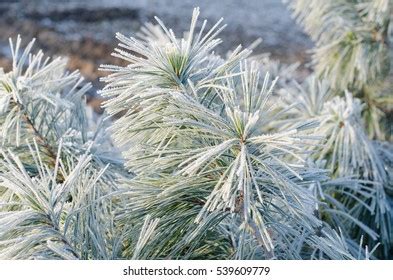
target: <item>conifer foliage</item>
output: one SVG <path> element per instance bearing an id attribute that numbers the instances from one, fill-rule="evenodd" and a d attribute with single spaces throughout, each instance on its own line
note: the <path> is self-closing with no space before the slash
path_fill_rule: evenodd
<path id="1" fill-rule="evenodd" d="M 0 258 L 5 259 L 357 259 L 392 258 L 392 206 L 393 149 L 386 126 L 369 125 L 371 120 L 387 124 L 387 118 L 373 100 L 386 97 L 388 42 L 385 36 L 389 26 L 390 8 L 388 1 L 336 1 L 296 0 L 290 4 L 312 38 L 317 41 L 314 59 L 315 71 L 302 83 L 290 75 L 295 69 L 267 59 L 260 61 L 240 45 L 224 57 L 215 54 L 223 27 L 222 19 L 209 28 L 207 21 L 199 21 L 199 9 L 194 9 L 189 30 L 179 38 L 157 18 L 157 25 L 147 24 L 135 38 L 117 34 L 119 45 L 112 54 L 125 61 L 128 66 L 102 65 L 102 70 L 109 72 L 101 93 L 105 98 L 106 117 L 95 117 L 81 100 L 90 87 L 77 72 L 67 73 L 64 59 L 45 59 L 42 52 L 33 53 L 33 41 L 22 51 L 20 38 L 11 43 L 13 63 L 11 72 L 0 71 Z M 349 21 L 344 35 L 331 29 L 340 20 L 329 17 L 336 9 L 340 10 L 335 15 Z M 364 25 L 373 26 L 381 39 L 370 38 Z M 314 11 L 319 4 L 321 17 Z"/>

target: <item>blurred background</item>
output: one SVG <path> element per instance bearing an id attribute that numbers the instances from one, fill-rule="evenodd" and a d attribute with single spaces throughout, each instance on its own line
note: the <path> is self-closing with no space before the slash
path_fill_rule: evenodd
<path id="1" fill-rule="evenodd" d="M 212 26 L 221 16 L 228 25 L 221 35 L 223 42 L 218 51 L 223 54 L 239 45 L 247 46 L 260 37 L 264 41 L 256 48 L 255 53 L 269 52 L 272 57 L 285 63 L 306 62 L 307 58 L 307 51 L 311 46 L 311 42 L 294 21 L 282 0 L 102 0 L 0 0 L 0 66 L 7 70 L 10 66 L 10 54 L 8 38 L 16 38 L 17 34 L 21 34 L 24 44 L 34 37 L 37 39 L 36 48 L 42 49 L 47 55 L 54 56 L 60 55 L 69 57 L 69 70 L 79 69 L 87 80 L 91 81 L 96 89 L 101 86 L 97 78 L 105 74 L 96 70 L 100 64 L 122 63 L 109 55 L 117 44 L 114 35 L 117 31 L 130 36 L 135 34 L 145 22 L 154 21 L 154 16 L 160 17 L 166 25 L 172 28 L 178 35 L 188 29 L 193 7 L 199 6 L 201 10 L 201 18 L 206 18 Z"/>

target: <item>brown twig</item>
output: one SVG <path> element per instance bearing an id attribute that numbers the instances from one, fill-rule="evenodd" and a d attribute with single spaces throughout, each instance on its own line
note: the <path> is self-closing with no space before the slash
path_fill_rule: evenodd
<path id="1" fill-rule="evenodd" d="M 23 120 L 24 120 L 28 127 L 33 133 L 35 137 L 35 138 L 40 145 L 45 148 L 46 151 L 48 156 L 50 157 L 52 162 L 55 164 L 56 164 L 56 158 L 57 158 L 56 154 L 53 150 L 52 148 L 47 141 L 40 133 L 35 127 L 33 123 L 29 117 L 28 118 L 27 114 L 23 113 L 22 116 Z"/>
<path id="2" fill-rule="evenodd" d="M 57 154 L 53 149 L 53 147 L 49 144 L 47 140 L 38 130 L 34 125 L 33 121 L 31 119 L 28 115 L 27 113 L 23 112 L 23 108 L 24 108 L 23 104 L 19 103 L 16 103 L 19 109 L 22 113 L 22 118 L 24 122 L 25 122 L 28 128 L 34 135 L 35 139 L 44 149 L 50 160 L 50 163 L 54 166 L 56 166 L 57 162 Z M 57 181 L 63 183 L 64 179 L 63 175 L 59 173 L 57 176 Z"/>

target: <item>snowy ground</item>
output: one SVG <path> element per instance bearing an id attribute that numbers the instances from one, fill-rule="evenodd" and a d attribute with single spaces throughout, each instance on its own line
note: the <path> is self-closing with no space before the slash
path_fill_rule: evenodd
<path id="1" fill-rule="evenodd" d="M 43 14 L 51 14 L 54 10 L 58 11 L 62 9 L 70 11 L 78 7 L 95 11 L 100 10 L 126 9 L 139 12 L 138 16 L 141 21 L 149 21 L 153 15 L 157 15 L 177 31 L 184 30 L 188 26 L 190 17 L 193 7 L 200 7 L 202 17 L 206 18 L 213 23 L 222 17 L 228 25 L 227 32 L 233 34 L 230 39 L 231 43 L 236 44 L 236 39 L 242 43 L 247 43 L 256 38 L 261 37 L 264 39 L 264 48 L 277 48 L 281 49 L 288 48 L 299 49 L 308 47 L 310 43 L 306 36 L 302 32 L 291 17 L 289 12 L 281 0 L 93 0 L 70 1 L 58 0 L 38 0 L 29 2 L 41 3 L 41 5 L 37 4 L 29 4 L 29 9 L 35 9 Z M 106 33 L 109 27 L 97 25 L 97 33 Z M 126 23 L 123 27 L 119 24 L 117 25 L 125 32 L 132 32 Z M 118 21 L 126 18 L 124 14 L 119 17 Z M 117 22 L 113 17 L 112 22 Z M 42 2 L 46 2 L 45 6 Z"/>

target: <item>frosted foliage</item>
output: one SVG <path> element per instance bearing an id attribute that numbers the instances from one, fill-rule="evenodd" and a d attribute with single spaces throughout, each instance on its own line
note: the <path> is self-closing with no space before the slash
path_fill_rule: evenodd
<path id="1" fill-rule="evenodd" d="M 199 20 L 199 8 L 194 9 L 189 30 L 178 36 L 160 20 L 147 24 L 133 37 L 116 34 L 119 44 L 112 55 L 123 61 L 122 65 L 102 65 L 101 69 L 110 73 L 102 79 L 106 84 L 100 92 L 106 99 L 104 106 L 108 115 L 97 116 L 84 104 L 84 94 L 92 88 L 75 72 L 66 72 L 66 60 L 45 58 L 42 52 L 33 53 L 33 41 L 23 49 L 21 39 L 11 42 L 13 64 L 10 72 L 0 72 L 0 259 L 363 259 L 390 258 L 392 245 L 391 208 L 393 157 L 390 142 L 370 139 L 364 115 L 369 105 L 356 89 L 384 74 L 380 63 L 386 54 L 386 45 L 376 41 L 366 55 L 362 37 L 368 32 L 358 27 L 358 20 L 367 25 L 385 28 L 385 18 L 389 6 L 387 1 L 331 1 L 343 4 L 333 18 L 330 9 L 334 6 L 330 1 L 300 0 L 291 2 L 299 19 L 318 43 L 314 58 L 316 71 L 301 83 L 296 64 L 287 66 L 264 55 L 250 57 L 252 50 L 239 46 L 222 58 L 216 52 L 224 26 L 221 20 L 214 24 Z M 321 62 L 318 52 L 339 53 L 342 57 L 334 61 Z M 334 34 L 322 32 L 312 19 L 317 16 L 321 17 Z M 343 30 L 338 31 L 338 21 L 349 16 Z M 342 40 L 349 46 L 342 52 Z M 354 30 L 353 37 L 347 38 L 349 30 Z M 331 42 L 329 48 L 318 41 Z M 313 11 L 318 3 L 322 9 Z"/>
<path id="2" fill-rule="evenodd" d="M 333 1 L 315 0 L 289 0 L 289 4 L 293 9 L 296 17 L 317 44 L 313 52 L 313 60 L 317 74 L 327 79 L 333 88 L 340 89 L 359 89 L 385 75 L 389 70 L 389 50 L 388 45 L 389 39 L 387 35 L 390 17 L 390 5 L 389 0 L 355 0 L 337 0 Z"/>

